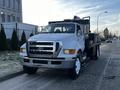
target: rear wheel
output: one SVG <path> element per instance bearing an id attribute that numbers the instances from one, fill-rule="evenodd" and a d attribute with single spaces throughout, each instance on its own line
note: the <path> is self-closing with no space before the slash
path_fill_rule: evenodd
<path id="1" fill-rule="evenodd" d="M 33 67 L 23 66 L 23 71 L 28 74 L 35 74 L 36 73 L 38 68 Z"/>
<path id="2" fill-rule="evenodd" d="M 96 46 L 95 57 L 94 55 L 94 60 L 98 60 L 99 54 L 100 53 L 97 47 Z"/>

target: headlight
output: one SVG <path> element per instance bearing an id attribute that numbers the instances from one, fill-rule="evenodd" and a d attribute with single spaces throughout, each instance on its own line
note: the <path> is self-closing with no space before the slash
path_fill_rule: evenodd
<path id="1" fill-rule="evenodd" d="M 26 49 L 24 48 L 20 48 L 20 52 L 22 53 L 26 52 Z"/>
<path id="2" fill-rule="evenodd" d="M 65 49 L 63 50 L 64 54 L 75 54 L 76 52 L 76 50 L 74 49 Z"/>

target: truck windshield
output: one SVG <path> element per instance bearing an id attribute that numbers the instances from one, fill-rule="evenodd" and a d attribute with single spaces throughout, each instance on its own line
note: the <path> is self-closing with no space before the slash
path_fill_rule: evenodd
<path id="1" fill-rule="evenodd" d="M 75 31 L 75 25 L 73 24 L 51 24 L 47 26 L 42 30 L 42 33 L 74 33 Z"/>

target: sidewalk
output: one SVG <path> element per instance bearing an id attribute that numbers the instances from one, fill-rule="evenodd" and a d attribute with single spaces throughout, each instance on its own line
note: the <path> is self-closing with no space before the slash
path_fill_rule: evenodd
<path id="1" fill-rule="evenodd" d="M 2 81 L 8 79 L 17 75 L 22 74 L 22 67 L 19 62 L 20 57 L 19 59 L 19 53 L 17 52 L 9 52 L 5 51 L 7 52 L 0 52 L 0 81 Z"/>

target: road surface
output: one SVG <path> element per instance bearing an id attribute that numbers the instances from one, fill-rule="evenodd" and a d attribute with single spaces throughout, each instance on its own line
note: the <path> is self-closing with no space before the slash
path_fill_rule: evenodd
<path id="1" fill-rule="evenodd" d="M 120 90 L 120 52 L 120 41 L 113 41 L 113 43 L 107 43 L 101 47 L 101 57 L 96 61 L 91 61 L 84 65 L 84 66 L 79 78 L 76 80 L 71 80 L 66 72 L 55 70 L 49 70 L 43 69 L 45 70 L 40 70 L 34 75 L 30 75 L 24 74 L 8 80 L 4 81 L 0 83 L 0 90 Z"/>

